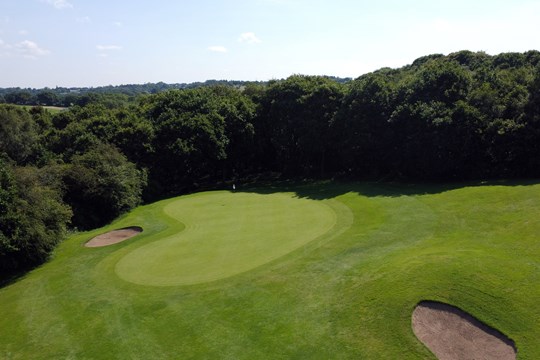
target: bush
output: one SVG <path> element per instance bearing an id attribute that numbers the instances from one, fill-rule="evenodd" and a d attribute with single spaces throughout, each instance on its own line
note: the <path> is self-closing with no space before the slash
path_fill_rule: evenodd
<path id="1" fill-rule="evenodd" d="M 58 184 L 54 184 L 51 177 L 46 174 L 47 169 L 38 169 L 31 167 L 22 167 L 12 169 L 0 160 L 0 271 L 12 271 L 38 265 L 46 260 L 56 245 L 65 237 L 67 225 L 71 217 L 71 210 L 62 202 Z"/>
<path id="2" fill-rule="evenodd" d="M 124 212 L 140 204 L 141 200 L 142 189 L 146 183 L 146 177 L 145 173 L 137 169 L 134 164 L 128 161 L 125 156 L 112 145 L 99 143 L 84 154 L 73 156 L 71 164 L 66 166 L 64 174 L 64 180 L 66 188 L 65 201 L 71 205 L 74 213 L 73 220 L 73 225 L 82 229 L 87 229 L 102 226 Z"/>

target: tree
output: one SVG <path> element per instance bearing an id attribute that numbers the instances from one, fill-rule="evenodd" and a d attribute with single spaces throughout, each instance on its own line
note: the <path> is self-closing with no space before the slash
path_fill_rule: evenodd
<path id="1" fill-rule="evenodd" d="M 156 195 L 170 192 L 175 193 L 193 187 L 194 183 L 207 179 L 216 178 L 221 162 L 227 157 L 226 150 L 228 143 L 225 131 L 225 117 L 219 113 L 218 100 L 207 87 L 187 90 L 171 91 L 155 95 L 142 102 L 140 110 L 143 115 L 147 117 L 154 127 L 155 134 L 153 145 L 154 152 L 149 163 L 151 192 Z"/>
<path id="2" fill-rule="evenodd" d="M 4 97 L 6 102 L 11 104 L 24 105 L 32 105 L 33 99 L 32 93 L 28 91 L 24 90 L 20 90 L 20 91 L 11 92 L 6 94 Z"/>
<path id="3" fill-rule="evenodd" d="M 225 126 L 225 136 L 227 140 L 225 151 L 226 157 L 223 161 L 223 176 L 232 175 L 245 172 L 252 169 L 254 160 L 254 138 L 255 132 L 253 123 L 255 115 L 255 105 L 253 101 L 239 90 L 228 86 L 220 85 L 209 87 L 209 92 L 208 96 L 215 97 L 215 101 L 216 110 L 223 118 Z"/>
<path id="4" fill-rule="evenodd" d="M 149 120 L 139 115 L 136 111 L 129 109 L 114 110 L 107 122 L 110 128 L 107 132 L 107 136 L 105 140 L 116 146 L 131 161 L 142 167 L 147 167 L 151 160 L 151 155 L 153 152 L 153 144 L 155 136 L 155 132 L 154 128 Z"/>
<path id="5" fill-rule="evenodd" d="M 14 238 L 18 232 L 19 217 L 16 211 L 17 207 L 18 197 L 16 186 L 12 173 L 3 160 L 0 159 L 0 261 L 0 270 L 14 269 L 16 260 L 11 260 L 12 254 L 18 250 L 15 243 Z"/>
<path id="6" fill-rule="evenodd" d="M 401 176 L 419 179 L 461 178 L 462 174 L 455 166 L 448 166 L 448 164 L 454 165 L 459 163 L 464 150 L 461 146 L 457 129 L 461 126 L 456 124 L 453 115 L 458 103 L 466 100 L 471 90 L 473 82 L 471 71 L 444 57 L 439 57 L 425 61 L 416 71 L 402 78 L 399 85 L 394 109 L 389 119 L 393 135 L 394 151 L 391 156 L 393 169 Z"/>
<path id="7" fill-rule="evenodd" d="M 270 153 L 275 155 L 275 168 L 289 175 L 307 174 L 311 175 L 324 173 L 327 154 L 334 149 L 333 119 L 338 109 L 343 96 L 343 86 L 325 77 L 294 75 L 283 81 L 271 82 L 262 99 L 259 113 L 261 117 L 257 124 L 256 133 L 269 137 Z"/>
<path id="8" fill-rule="evenodd" d="M 388 174 L 390 172 L 389 165 L 391 161 L 389 157 L 394 146 L 392 135 L 392 129 L 389 125 L 389 119 L 393 109 L 397 84 L 396 71 L 388 69 L 365 75 L 353 81 L 343 101 L 336 120 L 336 126 L 340 145 L 338 153 L 341 160 L 341 166 L 356 175 L 370 178 Z"/>
<path id="9" fill-rule="evenodd" d="M 71 211 L 62 201 L 57 177 L 47 175 L 47 169 L 38 169 L 31 167 L 20 167 L 12 170 L 0 159 L 0 271 L 11 271 L 37 265 L 46 260 L 56 245 L 65 237 L 67 225 L 71 216 Z"/>
<path id="10" fill-rule="evenodd" d="M 84 153 L 73 156 L 71 164 L 67 165 L 64 171 L 64 181 L 66 188 L 65 201 L 73 208 L 73 225 L 82 229 L 86 229 L 101 226 L 110 221 L 122 213 L 127 211 L 140 204 L 143 188 L 146 182 L 146 177 L 145 173 L 137 169 L 134 164 L 128 161 L 113 145 L 98 143 Z"/>
<path id="11" fill-rule="evenodd" d="M 412 77 L 410 82 L 404 84 L 401 95 L 402 99 L 410 104 L 419 101 L 428 102 L 435 101 L 442 102 L 446 104 L 452 104 L 460 100 L 464 100 L 470 90 L 472 82 L 472 77 L 471 73 L 456 62 L 443 57 L 425 62 L 415 75 Z"/>
<path id="12" fill-rule="evenodd" d="M 38 144 L 37 126 L 28 112 L 24 109 L 9 105 L 0 105 L 0 153 L 4 153 L 17 163 L 21 165 L 31 162 Z"/>
<path id="13" fill-rule="evenodd" d="M 46 89 L 42 91 L 41 91 L 36 95 L 36 99 L 37 105 L 50 106 L 55 106 L 59 105 L 59 98 L 53 91 Z"/>

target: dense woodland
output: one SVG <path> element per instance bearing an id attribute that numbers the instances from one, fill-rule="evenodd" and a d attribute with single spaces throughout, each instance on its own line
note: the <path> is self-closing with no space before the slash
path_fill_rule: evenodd
<path id="1" fill-rule="evenodd" d="M 287 178 L 321 178 L 342 177 L 373 180 L 448 181 L 502 178 L 535 177 L 540 176 L 540 52 L 508 53 L 492 56 L 479 52 L 460 51 L 447 56 L 433 55 L 423 57 L 400 69 L 385 68 L 350 81 L 325 77 L 296 75 L 267 83 L 209 84 L 181 89 L 122 92 L 88 92 L 69 102 L 69 109 L 54 114 L 41 107 L 26 108 L 5 104 L 0 107 L 0 272 L 34 266 L 44 261 L 69 229 L 90 229 L 106 224 L 122 213 L 144 202 L 196 190 L 202 186 L 232 181 L 238 182 L 247 177 L 268 172 L 278 173 Z M 2 92 L 2 101 L 21 104 L 20 90 Z M 55 94 L 49 90 L 31 94 L 36 99 L 41 94 Z M 46 103 L 44 95 L 39 104 L 68 105 L 64 103 Z"/>

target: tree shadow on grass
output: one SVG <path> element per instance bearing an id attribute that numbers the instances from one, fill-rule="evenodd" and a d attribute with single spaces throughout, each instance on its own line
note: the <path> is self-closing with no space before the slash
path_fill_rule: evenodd
<path id="1" fill-rule="evenodd" d="M 17 271 L 9 271 L 11 272 L 4 271 L 0 271 L 0 289 L 1 289 L 10 285 L 18 281 L 23 279 L 30 272 L 36 267 Z"/>
<path id="2" fill-rule="evenodd" d="M 240 183 L 236 186 L 236 191 L 243 192 L 248 192 L 260 194 L 270 194 L 282 192 L 293 192 L 300 198 L 305 198 L 315 200 L 322 200 L 331 199 L 349 193 L 353 193 L 368 197 L 394 197 L 438 194 L 467 187 L 500 186 L 507 186 L 511 187 L 522 186 L 528 186 L 540 184 L 540 179 L 528 179 L 524 180 L 498 180 L 445 183 L 418 183 L 396 182 L 369 182 L 353 181 L 331 180 L 278 180 L 244 184 Z"/>

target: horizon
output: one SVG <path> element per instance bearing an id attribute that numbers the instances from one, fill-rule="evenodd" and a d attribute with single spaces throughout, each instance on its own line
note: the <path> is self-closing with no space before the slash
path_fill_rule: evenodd
<path id="1" fill-rule="evenodd" d="M 208 82 L 230 82 L 253 83 L 260 82 L 258 83 L 263 83 L 271 81 L 281 81 L 287 78 L 280 78 L 281 79 L 257 80 L 250 80 L 228 79 L 207 79 L 203 81 L 183 82 L 170 83 L 162 81 L 153 82 L 137 83 L 123 83 L 114 85 L 110 84 L 93 86 L 67 86 L 45 87 L 0 87 L 0 89 L 14 89 L 19 88 L 22 90 L 27 89 L 31 90 L 54 89 L 58 88 L 65 89 L 88 89 L 110 87 L 135 86 L 144 85 L 164 84 L 169 86 L 176 85 L 180 85 L 205 84 Z M 345 78 L 337 77 L 329 75 L 316 75 L 318 76 L 327 77 L 331 79 L 348 80 L 355 80 L 349 77 Z M 304 76 L 303 74 L 292 74 L 286 77 L 288 78 L 289 76 L 298 75 Z M 310 75 L 304 75 L 309 77 Z"/>
<path id="2" fill-rule="evenodd" d="M 463 0 L 433 3 L 425 0 L 408 1 L 386 0 L 367 4 L 350 0 L 327 1 L 287 0 L 239 0 L 232 2 L 206 0 L 193 3 L 170 3 L 165 0 L 118 2 L 70 0 L 4 0 L 0 5 L 0 64 L 4 72 L 0 88 L 85 88 L 149 83 L 184 84 L 222 79 L 230 81 L 266 81 L 284 78 L 296 74 L 352 78 L 386 67 L 399 68 L 410 64 L 417 58 L 432 54 L 448 54 L 462 50 L 483 51 L 490 55 L 508 52 L 523 52 L 540 49 L 540 2 L 521 0 L 512 2 L 480 0 L 472 4 Z"/>

